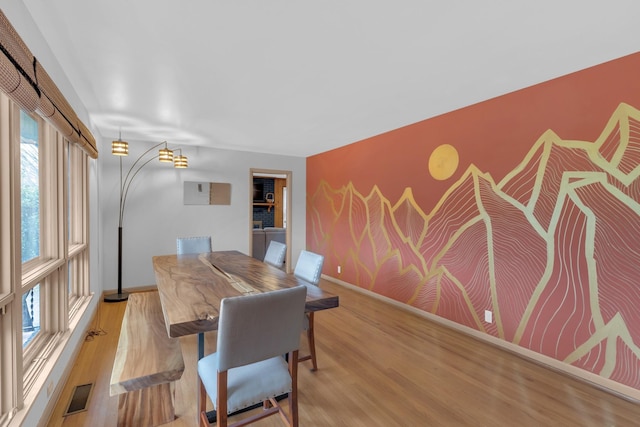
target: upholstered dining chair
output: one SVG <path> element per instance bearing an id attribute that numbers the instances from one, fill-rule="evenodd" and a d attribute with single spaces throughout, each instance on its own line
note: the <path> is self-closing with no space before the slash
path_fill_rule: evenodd
<path id="1" fill-rule="evenodd" d="M 214 404 L 218 427 L 228 427 L 227 415 L 262 402 L 264 410 L 229 426 L 246 425 L 268 416 L 280 413 L 283 420 L 290 426 L 298 426 L 297 361 L 300 336 L 302 330 L 307 286 L 297 286 L 292 288 L 256 294 L 225 298 L 221 302 L 216 352 L 200 359 L 198 363 L 200 420 L 202 427 L 209 426 L 205 412 L 207 395 Z M 275 397 L 288 393 L 288 414 Z"/>
<path id="2" fill-rule="evenodd" d="M 321 276 L 324 259 L 323 256 L 306 250 L 302 250 L 295 267 L 294 272 L 295 276 L 313 284 L 318 286 Z M 317 361 L 315 348 L 314 327 L 314 312 L 309 312 L 304 314 L 304 327 L 307 333 L 307 336 L 310 354 L 299 358 L 299 363 L 310 359 L 312 362 L 312 371 L 317 370 Z"/>
<path id="3" fill-rule="evenodd" d="M 280 269 L 283 266 L 286 254 L 286 244 L 273 240 L 272 240 L 268 247 L 264 258 L 264 262 Z"/>
<path id="4" fill-rule="evenodd" d="M 177 254 L 181 255 L 183 254 L 204 253 L 213 251 L 212 250 L 211 236 L 198 236 L 196 237 L 178 237 L 176 241 L 177 241 Z"/>

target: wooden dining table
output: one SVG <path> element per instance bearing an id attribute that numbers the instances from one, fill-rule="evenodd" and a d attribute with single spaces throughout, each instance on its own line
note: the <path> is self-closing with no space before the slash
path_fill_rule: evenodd
<path id="1" fill-rule="evenodd" d="M 208 253 L 196 254 L 153 256 L 153 265 L 168 335 L 174 338 L 198 333 L 198 359 L 204 357 L 204 332 L 217 330 L 220 311 L 220 303 L 223 298 L 272 291 L 302 285 L 307 286 L 306 311 L 311 312 L 339 307 L 339 297 L 325 291 L 319 287 L 238 251 L 217 251 Z"/>

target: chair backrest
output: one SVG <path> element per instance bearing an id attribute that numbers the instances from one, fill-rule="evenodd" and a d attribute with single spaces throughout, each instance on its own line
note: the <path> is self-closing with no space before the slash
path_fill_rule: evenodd
<path id="1" fill-rule="evenodd" d="M 264 258 L 264 262 L 281 269 L 282 265 L 283 266 L 286 254 L 286 245 L 278 241 L 272 240 L 268 247 Z"/>
<path id="2" fill-rule="evenodd" d="M 210 236 L 200 236 L 196 237 L 181 237 L 177 238 L 177 254 L 207 253 L 212 251 L 212 245 Z"/>
<path id="3" fill-rule="evenodd" d="M 324 256 L 304 250 L 302 250 L 299 257 L 294 270 L 294 275 L 297 277 L 316 285 L 319 283 L 322 271 Z"/>
<path id="4" fill-rule="evenodd" d="M 298 349 L 303 325 L 306 295 L 307 289 L 305 285 L 291 288 L 250 295 L 224 298 L 221 302 L 217 343 L 218 363 L 218 370 L 223 371 L 285 354 Z"/>

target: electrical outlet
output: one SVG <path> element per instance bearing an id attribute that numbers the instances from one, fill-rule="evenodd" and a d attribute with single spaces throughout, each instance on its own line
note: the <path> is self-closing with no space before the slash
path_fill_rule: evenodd
<path id="1" fill-rule="evenodd" d="M 339 264 L 337 267 L 337 273 L 340 274 L 341 272 L 341 267 Z"/>
<path id="2" fill-rule="evenodd" d="M 493 316 L 491 311 L 489 310 L 485 310 L 485 322 L 490 323 L 494 322 L 493 321 Z"/>

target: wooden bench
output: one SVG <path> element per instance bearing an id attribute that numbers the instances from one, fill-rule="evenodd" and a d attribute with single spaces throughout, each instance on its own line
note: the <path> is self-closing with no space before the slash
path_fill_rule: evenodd
<path id="1" fill-rule="evenodd" d="M 158 292 L 133 293 L 129 297 L 123 320 L 110 383 L 110 396 L 119 395 L 118 414 L 118 426 L 154 426 L 173 421 L 175 417 L 174 403 L 175 395 L 175 381 L 180 379 L 184 371 L 184 363 L 179 340 L 168 336 Z"/>

